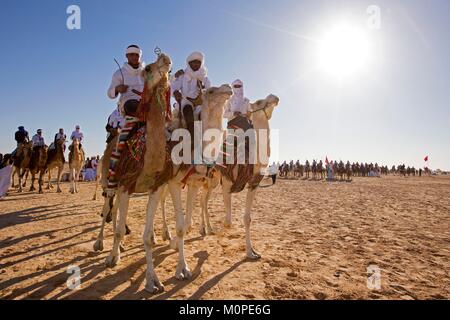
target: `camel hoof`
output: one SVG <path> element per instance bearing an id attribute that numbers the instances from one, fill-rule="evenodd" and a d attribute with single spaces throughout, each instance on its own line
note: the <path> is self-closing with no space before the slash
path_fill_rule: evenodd
<path id="1" fill-rule="evenodd" d="M 57 190 L 57 193 L 62 193 L 62 191 L 59 187 Z"/>
<path id="2" fill-rule="evenodd" d="M 121 253 L 124 252 L 125 252 L 125 248 L 122 244 L 121 246 L 120 244 L 119 249 Z"/>
<path id="3" fill-rule="evenodd" d="M 215 229 L 214 229 L 210 227 L 206 229 L 207 236 L 208 235 L 215 235 L 216 233 Z"/>
<path id="4" fill-rule="evenodd" d="M 181 267 L 179 271 L 178 269 L 175 276 L 177 280 L 186 280 L 190 278 L 191 278 L 192 275 L 190 271 L 187 266 L 186 266 L 182 268 Z"/>
<path id="5" fill-rule="evenodd" d="M 41 194 L 45 193 L 41 190 L 40 189 L 38 193 Z"/>
<path id="6" fill-rule="evenodd" d="M 251 260 L 257 260 L 261 258 L 261 255 L 258 253 L 253 249 L 248 253 L 247 254 L 247 258 Z"/>
<path id="7" fill-rule="evenodd" d="M 192 225 L 190 224 L 186 226 L 186 232 L 185 230 L 186 234 L 189 234 L 192 230 Z"/>
<path id="8" fill-rule="evenodd" d="M 227 228 L 231 228 L 232 226 L 232 222 L 230 221 L 225 221 L 224 223 L 224 227 Z"/>
<path id="9" fill-rule="evenodd" d="M 131 230 L 126 224 L 126 230 L 125 235 L 127 235 L 131 234 Z"/>
<path id="10" fill-rule="evenodd" d="M 19 190 L 16 192 L 21 193 L 24 191 L 22 189 L 17 189 Z"/>
<path id="11" fill-rule="evenodd" d="M 165 288 L 164 287 L 157 277 L 156 274 L 152 274 L 152 275 L 147 276 L 146 284 L 144 288 L 145 290 L 146 291 L 152 294 L 163 292 Z"/>
<path id="12" fill-rule="evenodd" d="M 115 255 L 111 255 L 107 257 L 106 261 L 106 265 L 108 268 L 112 268 L 116 266 L 120 261 L 120 255 L 114 256 Z"/>
<path id="13" fill-rule="evenodd" d="M 92 199 L 94 201 L 98 200 L 97 199 L 96 195 L 94 195 Z"/>
<path id="14" fill-rule="evenodd" d="M 95 252 L 102 251 L 103 251 L 104 247 L 103 245 L 103 241 L 99 239 L 94 243 L 93 248 Z"/>
<path id="15" fill-rule="evenodd" d="M 207 235 L 206 228 L 203 226 L 202 226 L 199 232 L 202 237 L 203 235 L 203 237 Z"/>
<path id="16" fill-rule="evenodd" d="M 46 190 L 50 190 L 50 187 L 48 186 L 47 185 Z"/>
<path id="17" fill-rule="evenodd" d="M 112 214 L 110 210 L 108 213 L 105 221 L 107 222 L 105 223 L 110 223 L 112 220 Z"/>
<path id="18" fill-rule="evenodd" d="M 37 190 L 33 187 L 31 187 L 29 191 L 31 192 Z"/>
<path id="19" fill-rule="evenodd" d="M 162 237 L 163 241 L 168 241 L 172 240 L 172 237 L 170 233 L 166 228 L 164 231 L 163 229 Z"/>

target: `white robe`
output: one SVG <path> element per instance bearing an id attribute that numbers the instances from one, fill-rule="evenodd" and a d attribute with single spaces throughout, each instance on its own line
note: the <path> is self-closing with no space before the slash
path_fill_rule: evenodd
<path id="1" fill-rule="evenodd" d="M 45 144 L 44 137 L 42 136 L 40 136 L 37 134 L 32 137 L 32 139 L 33 147 L 42 146 L 46 145 Z"/>
<path id="2" fill-rule="evenodd" d="M 13 168 L 12 164 L 1 169 L 0 170 L 0 198 L 3 198 L 6 194 L 8 190 L 11 186 L 11 179 Z"/>
<path id="3" fill-rule="evenodd" d="M 245 98 L 244 95 L 243 83 L 239 80 L 233 81 L 233 95 L 226 105 L 224 113 L 224 117 L 230 120 L 234 118 L 234 113 L 239 112 L 244 115 L 250 111 L 250 103 L 249 99 Z M 234 84 L 239 84 L 243 86 L 240 88 L 234 88 Z"/>
<path id="4" fill-rule="evenodd" d="M 115 72 L 113 75 L 110 86 L 107 93 L 109 98 L 112 99 L 118 98 L 116 94 L 115 89 L 118 85 L 124 84 L 128 86 L 128 90 L 124 93 L 120 95 L 119 101 L 119 105 L 120 111 L 124 114 L 123 107 L 126 101 L 131 100 L 141 100 L 141 96 L 131 91 L 134 90 L 141 92 L 143 92 L 144 86 L 145 81 L 142 75 L 142 72 L 146 66 L 143 62 L 136 70 L 127 63 L 124 63 L 123 67 Z"/>

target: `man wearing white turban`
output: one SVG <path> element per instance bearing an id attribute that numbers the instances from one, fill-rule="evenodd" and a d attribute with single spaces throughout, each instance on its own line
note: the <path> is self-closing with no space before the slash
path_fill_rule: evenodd
<path id="1" fill-rule="evenodd" d="M 211 83 L 207 75 L 207 69 L 205 66 L 204 55 L 200 52 L 194 52 L 186 58 L 187 68 L 185 69 L 184 74 L 179 77 L 179 80 L 173 83 L 173 96 L 181 107 L 182 114 L 186 122 L 187 128 L 191 135 L 191 145 L 194 146 L 194 121 L 199 120 L 199 116 L 201 111 L 202 100 L 201 97 L 203 89 L 207 89 L 211 87 Z"/>
<path id="2" fill-rule="evenodd" d="M 134 127 L 139 121 L 136 113 L 141 99 L 145 81 L 142 74 L 146 64 L 141 62 L 142 50 L 136 45 L 129 45 L 126 50 L 126 54 L 127 62 L 118 70 L 114 74 L 109 88 L 107 93 L 109 98 L 114 99 L 120 94 L 119 103 L 118 103 L 120 112 L 124 119 L 123 124 L 120 129 L 118 143 L 111 156 L 108 180 L 108 195 L 112 195 L 117 188 L 118 182 L 116 178 L 116 166 L 119 160 L 129 134 Z"/>
<path id="3" fill-rule="evenodd" d="M 244 89 L 242 80 L 236 79 L 232 84 L 233 95 L 227 104 L 224 113 L 224 117 L 229 120 L 229 127 L 235 126 L 242 129 L 246 130 L 251 127 L 250 120 L 250 103 L 249 99 L 245 98 L 244 93 Z"/>
<path id="4" fill-rule="evenodd" d="M 244 93 L 243 82 L 238 79 L 233 81 L 232 85 L 233 95 L 227 104 L 224 114 L 224 117 L 231 120 L 237 116 L 248 116 L 250 109 L 250 104 L 249 99 L 245 98 Z"/>

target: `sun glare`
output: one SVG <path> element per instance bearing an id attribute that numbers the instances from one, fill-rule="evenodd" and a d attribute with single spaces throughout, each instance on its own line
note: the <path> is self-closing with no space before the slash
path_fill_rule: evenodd
<path id="1" fill-rule="evenodd" d="M 325 71 L 336 77 L 344 77 L 352 75 L 367 65 L 369 54 L 369 48 L 367 38 L 363 31 L 358 29 L 358 28 L 345 25 L 341 25 L 333 28 L 328 32 L 324 36 L 320 42 L 319 53 L 319 59 L 320 67 Z"/>

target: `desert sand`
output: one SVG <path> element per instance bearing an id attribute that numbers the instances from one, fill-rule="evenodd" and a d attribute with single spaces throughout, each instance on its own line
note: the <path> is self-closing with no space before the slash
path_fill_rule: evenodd
<path id="1" fill-rule="evenodd" d="M 158 246 L 155 251 L 156 272 L 165 286 L 164 293 L 152 295 L 144 291 L 146 265 L 142 237 L 147 196 L 136 196 L 131 199 L 128 223 L 133 233 L 126 237 L 121 263 L 113 269 L 106 269 L 104 263 L 112 244 L 111 224 L 106 229 L 105 251 L 94 253 L 92 247 L 100 225 L 100 212 L 103 200 L 99 193 L 98 201 L 92 201 L 94 183 L 80 183 L 80 194 L 68 194 L 69 184 L 63 183 L 63 194 L 56 194 L 56 187 L 42 195 L 26 192 L 19 194 L 11 189 L 8 197 L 0 202 L 0 299 L 7 299 L 450 299 L 450 178 L 446 177 L 385 177 L 381 178 L 356 178 L 350 183 L 332 183 L 296 180 L 278 180 L 276 187 L 261 189 L 258 193 L 253 213 L 252 236 L 255 248 L 263 257 L 257 261 L 248 261 L 245 257 L 243 214 L 245 193 L 233 197 L 233 226 L 229 229 L 223 228 L 224 213 L 220 189 L 215 190 L 210 206 L 215 235 L 201 237 L 198 232 L 200 220 L 198 206 L 194 214 L 194 227 L 185 244 L 187 261 L 194 276 L 188 281 L 177 281 L 174 276 L 178 254 L 161 240 L 161 219 L 159 209 L 155 224 Z M 380 268 L 381 287 L 378 291 L 367 287 L 367 268 L 370 264 Z M 73 290 L 67 289 L 68 267 L 74 265 L 81 269 L 81 289 Z M 174 236 L 173 208 L 170 199 L 167 204 L 169 219 Z"/>

